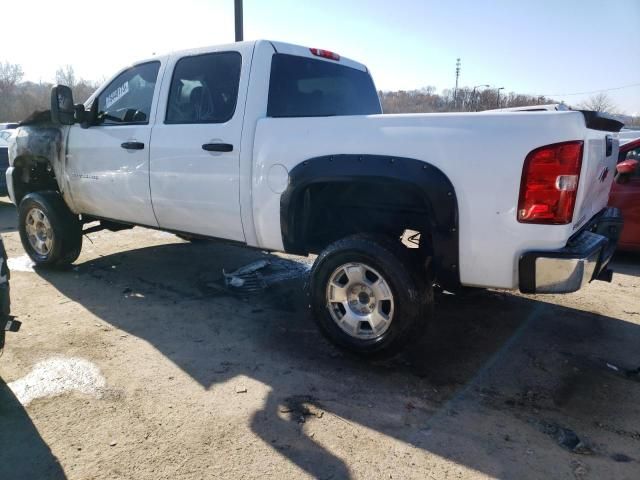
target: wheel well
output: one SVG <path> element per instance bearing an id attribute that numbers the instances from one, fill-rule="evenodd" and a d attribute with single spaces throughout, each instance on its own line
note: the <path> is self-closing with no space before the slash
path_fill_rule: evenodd
<path id="1" fill-rule="evenodd" d="M 313 253 L 319 253 L 328 245 L 341 238 L 356 233 L 382 234 L 399 239 L 405 230 L 420 231 L 422 244 L 427 245 L 430 232 L 428 204 L 416 188 L 393 180 L 384 181 L 324 182 L 311 184 L 301 192 L 302 202 L 298 204 L 295 215 L 300 229 L 297 236 L 296 250 Z"/>
<path id="2" fill-rule="evenodd" d="M 37 191 L 48 190 L 59 191 L 58 185 L 52 165 L 46 158 L 30 156 L 17 157 L 14 163 L 13 185 L 16 204 L 19 204 L 23 197 L 29 193 Z"/>
<path id="3" fill-rule="evenodd" d="M 354 233 L 373 233 L 398 238 L 405 232 L 415 240 L 419 231 L 420 247 L 416 253 L 431 257 L 438 283 L 449 290 L 456 290 L 460 285 L 459 271 L 458 208 L 455 190 L 447 175 L 438 168 L 422 160 L 384 155 L 339 154 L 312 158 L 300 163 L 289 172 L 289 185 L 280 198 L 282 240 L 286 251 L 299 254 L 318 253 L 334 241 Z"/>

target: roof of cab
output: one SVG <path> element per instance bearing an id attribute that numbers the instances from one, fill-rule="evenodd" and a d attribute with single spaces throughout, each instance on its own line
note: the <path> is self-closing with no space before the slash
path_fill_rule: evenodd
<path id="1" fill-rule="evenodd" d="M 240 46 L 251 47 L 261 43 L 270 44 L 276 53 L 280 53 L 301 56 L 334 63 L 338 63 L 349 67 L 368 72 L 367 66 L 341 55 L 338 61 L 315 56 L 311 52 L 310 48 L 283 42 L 260 39 L 262 40 L 256 40 L 209 46 L 188 49 L 170 52 L 137 61 L 133 64 L 138 64 L 156 60 L 161 60 L 173 56 L 188 56 L 233 49 Z"/>
<path id="2" fill-rule="evenodd" d="M 336 60 L 327 59 L 313 55 L 309 47 L 307 47 L 281 42 L 269 41 L 276 51 L 279 53 L 302 56 L 326 61 L 335 63 Z M 368 71 L 366 66 L 349 58 L 340 55 L 337 62 L 344 65 L 364 71 Z"/>

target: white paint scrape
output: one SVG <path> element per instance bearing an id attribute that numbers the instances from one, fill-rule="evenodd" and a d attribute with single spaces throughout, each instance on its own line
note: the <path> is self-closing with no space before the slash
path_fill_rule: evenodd
<path id="1" fill-rule="evenodd" d="M 85 394 L 99 397 L 106 385 L 105 379 L 96 365 L 84 359 L 69 357 L 55 357 L 37 363 L 29 374 L 22 378 L 8 384 L 8 385 L 22 405 L 27 405 L 34 400 L 40 398 L 57 396 L 69 392 L 75 391 Z"/>
<path id="2" fill-rule="evenodd" d="M 25 254 L 25 255 L 19 257 L 11 258 L 7 259 L 7 265 L 10 271 L 34 272 L 34 263 L 29 256 Z"/>

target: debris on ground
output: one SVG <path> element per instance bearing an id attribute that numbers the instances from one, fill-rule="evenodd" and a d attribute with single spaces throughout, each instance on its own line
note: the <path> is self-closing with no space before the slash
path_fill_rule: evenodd
<path id="1" fill-rule="evenodd" d="M 311 267 L 311 263 L 280 258 L 274 256 L 274 258 L 257 260 L 228 273 L 223 268 L 223 276 L 225 285 L 227 288 L 231 287 L 236 290 L 250 293 L 262 290 L 276 283 L 304 276 L 308 273 Z"/>
<path id="2" fill-rule="evenodd" d="M 237 387 L 236 385 L 235 392 L 238 393 L 247 393 L 247 387 L 243 385 L 238 385 Z"/>
<path id="3" fill-rule="evenodd" d="M 279 412 L 290 414 L 290 418 L 294 418 L 300 423 L 305 423 L 307 417 L 314 417 L 319 419 L 323 417 L 324 411 L 318 407 L 316 399 L 308 395 L 294 395 L 285 399 L 283 403 L 279 408 Z"/>
<path id="4" fill-rule="evenodd" d="M 606 361 L 605 360 L 605 364 L 607 368 L 623 375 L 627 378 L 640 381 L 640 367 L 634 368 L 624 368 Z"/>
<path id="5" fill-rule="evenodd" d="M 263 289 L 266 285 L 258 271 L 268 266 L 270 263 L 266 260 L 257 260 L 232 272 L 228 273 L 223 269 L 223 274 L 226 286 L 229 287 L 242 288 L 247 291 L 254 291 Z"/>
<path id="6" fill-rule="evenodd" d="M 606 365 L 608 368 L 617 372 L 619 371 L 619 368 L 616 366 L 612 364 L 608 363 L 606 363 Z"/>
<path id="7" fill-rule="evenodd" d="M 553 422 L 549 422 L 534 420 L 533 423 L 537 424 L 539 430 L 554 439 L 559 446 L 573 453 L 584 455 L 591 455 L 595 452 L 583 441 L 579 437 L 573 430 L 559 425 Z"/>

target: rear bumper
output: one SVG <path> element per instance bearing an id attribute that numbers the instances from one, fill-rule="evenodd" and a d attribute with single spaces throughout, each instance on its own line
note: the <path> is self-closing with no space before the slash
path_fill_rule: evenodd
<path id="1" fill-rule="evenodd" d="M 611 272 L 607 267 L 616 247 L 623 223 L 620 211 L 615 208 L 607 208 L 591 220 L 587 228 L 572 237 L 564 248 L 552 251 L 532 251 L 524 253 L 521 257 L 519 263 L 519 288 L 524 293 L 568 293 L 577 291 L 584 285 L 595 279 L 611 281 Z"/>

